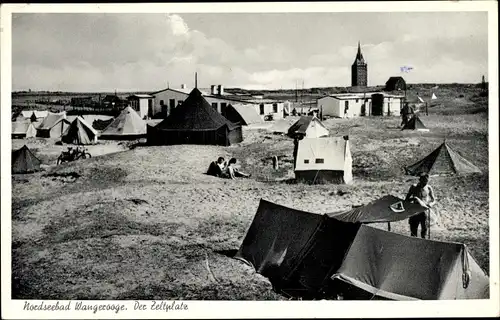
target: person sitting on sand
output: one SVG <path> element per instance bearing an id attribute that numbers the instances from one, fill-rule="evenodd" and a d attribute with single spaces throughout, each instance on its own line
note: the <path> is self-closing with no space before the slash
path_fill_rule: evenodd
<path id="1" fill-rule="evenodd" d="M 226 178 L 233 179 L 237 177 L 242 177 L 247 178 L 251 176 L 250 174 L 246 174 L 240 171 L 234 166 L 237 162 L 236 158 L 231 158 L 225 168 L 222 176 Z"/>
<path id="2" fill-rule="evenodd" d="M 419 179 L 419 183 L 411 186 L 406 197 L 406 201 L 416 201 L 426 208 L 426 210 L 409 218 L 410 229 L 411 231 L 411 236 L 417 237 L 418 229 L 419 225 L 421 225 L 421 237 L 425 239 L 427 234 L 428 229 L 430 220 L 430 213 L 431 207 L 435 204 L 436 200 L 434 194 L 433 188 L 428 184 L 429 180 L 429 174 L 422 174 Z"/>
<path id="3" fill-rule="evenodd" d="M 225 162 L 223 157 L 219 157 L 216 161 L 211 162 L 207 171 L 207 174 L 210 175 L 218 177 L 222 176 L 224 168 L 225 168 Z"/>

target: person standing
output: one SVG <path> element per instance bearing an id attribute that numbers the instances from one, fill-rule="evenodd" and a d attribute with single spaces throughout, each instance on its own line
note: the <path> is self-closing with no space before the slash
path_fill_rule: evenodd
<path id="1" fill-rule="evenodd" d="M 422 174 L 419 179 L 418 183 L 411 186 L 408 192 L 405 201 L 415 201 L 419 202 L 422 206 L 426 208 L 424 212 L 419 213 L 409 218 L 409 221 L 411 236 L 417 237 L 418 231 L 419 226 L 421 226 L 421 237 L 425 239 L 427 235 L 428 227 L 429 229 L 430 210 L 434 205 L 436 201 L 434 192 L 433 188 L 429 184 L 429 174 Z"/>
<path id="2" fill-rule="evenodd" d="M 402 121 L 401 126 L 405 127 L 408 122 L 410 113 L 410 108 L 407 102 L 406 102 L 403 107 L 401 113 L 402 117 Z"/>

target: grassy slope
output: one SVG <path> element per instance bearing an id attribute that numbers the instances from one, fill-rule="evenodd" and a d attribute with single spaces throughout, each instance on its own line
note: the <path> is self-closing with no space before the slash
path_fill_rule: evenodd
<path id="1" fill-rule="evenodd" d="M 457 102 L 451 98 L 422 118 L 431 133 L 401 132 L 397 127 L 400 120 L 395 118 L 382 119 L 368 118 L 347 120 L 332 119 L 325 122 L 333 134 L 349 134 L 352 146 L 355 181 L 349 186 L 288 184 L 280 181 L 292 177 L 291 162 L 292 141 L 257 130 L 245 130 L 245 140 L 241 145 L 227 148 L 210 146 L 173 146 L 140 148 L 55 167 L 34 175 L 13 177 L 13 271 L 14 298 L 69 299 L 284 299 L 273 292 L 267 280 L 256 274 L 251 267 L 217 252 L 238 248 L 255 213 L 260 198 L 314 212 L 329 212 L 368 202 L 385 194 L 404 195 L 413 179 L 402 175 L 401 166 L 414 162 L 432 150 L 447 136 L 451 146 L 483 169 L 485 174 L 469 177 L 436 178 L 431 181 L 437 192 L 442 229 L 432 229 L 433 238 L 466 243 L 481 266 L 488 271 L 488 160 L 487 119 L 485 113 L 442 115 Z M 243 169 L 253 174 L 252 179 L 231 181 L 214 178 L 203 174 L 209 162 L 219 156 L 237 156 Z M 283 156 L 280 169 L 274 172 L 269 157 L 275 155 Z M 393 231 L 408 234 L 407 221 L 396 223 Z M 468 102 L 469 96 L 459 102 L 472 108 L 478 107 Z M 77 172 L 78 178 L 63 175 Z M 340 189 L 347 193 L 341 196 L 336 192 Z"/>

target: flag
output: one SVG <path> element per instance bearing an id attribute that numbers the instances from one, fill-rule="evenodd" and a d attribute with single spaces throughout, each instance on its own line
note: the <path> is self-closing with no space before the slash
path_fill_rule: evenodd
<path id="1" fill-rule="evenodd" d="M 402 66 L 404 67 L 400 67 L 400 72 L 405 73 L 406 73 L 410 72 L 413 68 L 414 67 L 406 66 Z"/>
<path id="2" fill-rule="evenodd" d="M 425 101 L 419 96 L 418 95 L 418 100 L 423 103 L 425 103 Z"/>
<path id="3" fill-rule="evenodd" d="M 437 96 L 433 93 L 431 98 L 432 100 L 437 99 Z"/>

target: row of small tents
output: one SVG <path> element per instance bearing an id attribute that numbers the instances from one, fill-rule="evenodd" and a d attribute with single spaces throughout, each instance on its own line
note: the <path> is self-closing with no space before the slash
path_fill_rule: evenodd
<path id="1" fill-rule="evenodd" d="M 295 177 L 297 181 L 315 184 L 328 183 L 344 184 L 352 182 L 352 159 L 348 136 L 336 137 L 306 138 L 299 140 L 294 150 L 294 163 Z M 414 176 L 418 176 L 422 174 L 437 175 L 445 175 L 464 174 L 481 173 L 480 169 L 468 160 L 453 150 L 445 140 L 442 144 L 424 158 L 415 163 L 408 166 L 404 167 L 405 174 Z"/>
<path id="2" fill-rule="evenodd" d="M 91 122 L 92 120 L 91 116 L 78 116 L 72 118 L 63 113 L 48 113 L 44 119 L 40 122 L 28 120 L 12 122 L 12 136 L 23 138 L 37 137 L 46 138 L 60 138 L 64 143 L 83 144 L 91 144 L 96 143 L 98 138 L 103 139 L 136 139 L 146 136 L 146 122 L 131 108 L 127 106 L 115 119 L 111 118 L 104 120 L 98 119 L 94 119 L 92 125 L 85 119 L 88 117 Z M 102 129 L 102 131 L 96 129 Z"/>
<path id="3" fill-rule="evenodd" d="M 407 202 L 390 194 L 361 207 L 342 212 L 319 214 L 297 210 L 266 201 L 261 199 L 257 212 L 235 257 L 252 266 L 260 274 L 268 278 L 276 291 L 290 297 L 309 299 L 334 299 L 340 296 L 350 300 L 440 300 L 469 299 L 489 299 L 489 278 L 480 267 L 464 244 L 431 240 L 405 236 L 369 226 L 369 224 L 404 220 L 425 210 L 420 204 Z"/>

